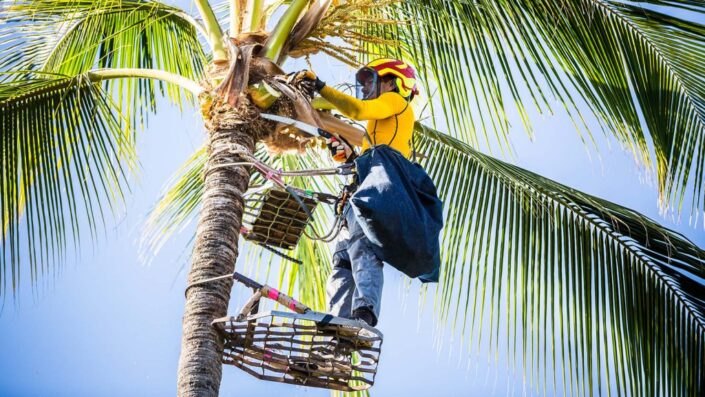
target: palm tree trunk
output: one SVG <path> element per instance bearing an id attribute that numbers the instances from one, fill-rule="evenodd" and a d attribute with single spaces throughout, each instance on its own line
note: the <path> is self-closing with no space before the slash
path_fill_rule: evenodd
<path id="1" fill-rule="evenodd" d="M 214 167 L 215 165 L 242 161 L 228 149 L 234 148 L 252 154 L 256 139 L 249 125 L 236 122 L 224 127 L 222 123 L 212 123 L 206 127 L 209 131 L 209 158 L 206 169 L 203 203 L 197 230 L 192 265 L 188 279 L 189 285 L 202 280 L 233 273 L 238 251 L 238 239 L 243 213 L 243 195 L 248 187 L 249 173 L 242 166 Z M 226 315 L 232 284 L 231 277 L 221 280 L 194 285 L 188 289 L 184 315 L 181 351 L 178 374 L 178 396 L 218 396 L 222 370 L 221 360 L 224 342 L 211 325 L 212 320 Z"/>

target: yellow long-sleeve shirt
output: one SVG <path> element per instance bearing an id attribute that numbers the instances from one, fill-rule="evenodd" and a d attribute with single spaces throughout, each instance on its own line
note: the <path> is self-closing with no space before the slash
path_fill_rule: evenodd
<path id="1" fill-rule="evenodd" d="M 411 148 L 410 143 L 416 118 L 412 108 L 402 96 L 394 92 L 387 92 L 372 100 L 360 100 L 326 85 L 320 92 L 323 97 L 330 102 L 345 116 L 358 121 L 363 120 L 368 120 L 366 129 L 373 145 L 386 144 L 403 154 L 407 158 L 411 157 Z M 367 140 L 363 140 L 362 151 L 366 151 L 370 146 Z"/>

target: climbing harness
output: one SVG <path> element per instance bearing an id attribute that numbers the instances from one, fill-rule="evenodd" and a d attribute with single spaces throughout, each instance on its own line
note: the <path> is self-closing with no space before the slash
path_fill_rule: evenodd
<path id="1" fill-rule="evenodd" d="M 374 384 L 383 336 L 378 330 L 361 322 L 316 312 L 285 294 L 269 286 L 260 284 L 236 272 L 234 274 L 205 280 L 199 283 L 209 282 L 230 277 L 253 290 L 253 294 L 247 301 L 238 315 L 216 319 L 211 323 L 224 338 L 223 363 L 234 366 L 259 379 L 343 391 L 359 391 L 368 389 Z M 259 312 L 262 297 L 274 300 L 289 310 Z"/>

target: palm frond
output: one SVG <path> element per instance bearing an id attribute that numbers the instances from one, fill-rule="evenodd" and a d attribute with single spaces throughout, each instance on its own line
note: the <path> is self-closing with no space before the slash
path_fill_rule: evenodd
<path id="1" fill-rule="evenodd" d="M 663 197 L 662 206 L 680 206 L 687 186 L 692 186 L 692 211 L 704 209 L 702 185 L 705 154 L 705 85 L 700 65 L 705 64 L 705 26 L 697 20 L 705 15 L 705 7 L 701 2 L 674 1 L 623 2 L 617 0 L 465 1 L 431 0 L 382 1 L 357 0 L 338 4 L 298 52 L 305 54 L 321 50 L 340 59 L 394 56 L 415 62 L 429 95 L 439 89 L 430 107 L 434 123 L 445 121 L 455 136 L 476 147 L 482 142 L 498 142 L 502 148 L 509 148 L 510 120 L 518 117 L 532 135 L 529 103 L 539 112 L 553 112 L 556 100 L 571 116 L 584 139 L 593 139 L 587 116 L 594 115 L 605 133 L 614 134 L 649 170 L 655 163 L 659 189 Z M 326 36 L 338 36 L 345 45 L 323 43 Z M 680 10 L 686 10 L 692 18 L 683 15 Z"/>
<path id="2" fill-rule="evenodd" d="M 632 31 L 632 40 L 640 42 L 630 51 L 625 51 L 625 60 L 631 73 L 629 75 L 654 147 L 659 189 L 662 193 L 662 201 L 682 205 L 686 187 L 692 178 L 693 183 L 692 208 L 703 209 L 705 195 L 703 191 L 705 156 L 705 76 L 702 72 L 702 66 L 705 62 L 705 4 L 686 1 L 675 3 L 669 1 L 651 2 L 658 6 L 669 5 L 673 7 L 694 6 L 688 8 L 700 22 L 694 22 L 657 11 L 628 4 L 614 3 L 613 8 L 602 11 L 614 13 L 627 20 L 622 28 L 625 32 Z"/>
<path id="3" fill-rule="evenodd" d="M 198 22 L 179 9 L 156 1 L 130 0 L 117 2 L 108 0 L 94 1 L 73 0 L 63 1 L 34 0 L 30 1 L 15 1 L 0 10 L 0 20 L 7 22 L 0 27 L 0 70 L 8 71 L 23 70 L 33 70 L 70 75 L 75 75 L 97 68 L 127 68 L 158 69 L 198 81 L 203 77 L 206 58 L 197 33 Z M 137 116 L 141 120 L 148 111 L 155 111 L 155 96 L 158 90 L 162 94 L 166 93 L 171 100 L 180 105 L 185 98 L 177 85 L 147 80 L 106 81 L 105 86 L 107 91 L 116 96 L 125 113 L 137 123 Z"/>
<path id="4" fill-rule="evenodd" d="M 2 238 L 0 258 L 0 292 L 4 293 L 9 284 L 15 291 L 26 272 L 19 266 L 21 256 L 28 256 L 30 280 L 34 281 L 49 270 L 49 264 L 61 263 L 65 249 L 72 237 L 75 246 L 79 239 L 80 217 L 84 216 L 93 235 L 103 216 L 105 202 L 111 210 L 121 203 L 127 170 L 134 166 L 133 142 L 128 128 L 107 95 L 84 74 L 73 77 L 51 74 L 31 73 L 24 75 L 23 79 L 7 81 L 0 85 L 0 151 Z"/>
<path id="5" fill-rule="evenodd" d="M 510 362 L 522 364 L 536 390 L 563 387 L 557 394 L 676 395 L 700 395 L 705 389 L 705 377 L 701 371 L 705 358 L 705 252 L 683 236 L 661 226 L 637 212 L 575 190 L 522 169 L 479 153 L 463 142 L 418 124 L 416 140 L 420 151 L 428 155 L 425 166 L 436 182 L 445 207 L 447 221 L 442 240 L 443 264 L 440 284 L 436 296 L 436 309 L 440 319 L 451 324 L 466 340 L 471 349 L 489 345 L 497 352 L 506 351 Z"/>
<path id="6" fill-rule="evenodd" d="M 195 218 L 196 210 L 200 204 L 204 187 L 203 172 L 207 159 L 207 147 L 204 145 L 193 154 L 171 179 L 167 184 L 167 188 L 147 218 L 140 242 L 140 256 L 147 263 L 152 256 L 157 254 L 163 245 L 175 232 L 184 227 Z"/>

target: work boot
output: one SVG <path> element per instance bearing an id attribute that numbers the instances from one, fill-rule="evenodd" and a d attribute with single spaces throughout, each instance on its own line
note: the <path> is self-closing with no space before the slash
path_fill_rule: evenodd
<path id="1" fill-rule="evenodd" d="M 377 323 L 377 319 L 371 308 L 364 306 L 353 310 L 351 319 L 365 322 L 367 324 L 373 328 Z"/>

